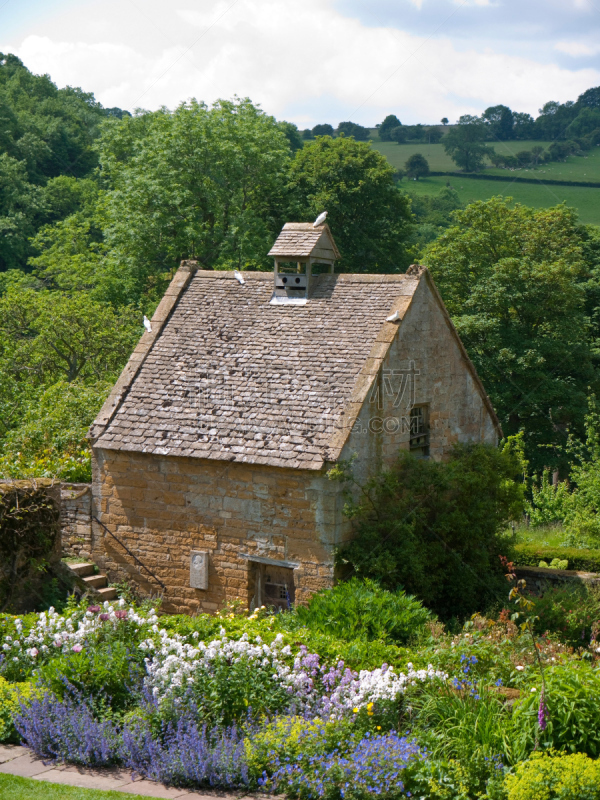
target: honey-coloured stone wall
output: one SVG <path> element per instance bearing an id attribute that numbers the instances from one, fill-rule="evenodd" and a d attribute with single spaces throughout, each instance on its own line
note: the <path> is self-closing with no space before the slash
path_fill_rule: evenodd
<path id="1" fill-rule="evenodd" d="M 251 558 L 293 565 L 296 602 L 305 602 L 312 593 L 333 583 L 333 552 L 348 525 L 342 512 L 343 502 L 340 485 L 329 480 L 324 472 L 275 468 L 267 466 L 94 449 L 93 512 L 126 547 L 167 586 L 166 593 L 98 523 L 92 522 L 92 557 L 112 582 L 127 580 L 135 583 L 145 595 L 164 595 L 163 610 L 171 612 L 215 612 L 227 602 L 238 599 L 249 603 Z M 204 590 L 190 587 L 190 555 L 198 551 L 208 551 L 208 589 Z"/>

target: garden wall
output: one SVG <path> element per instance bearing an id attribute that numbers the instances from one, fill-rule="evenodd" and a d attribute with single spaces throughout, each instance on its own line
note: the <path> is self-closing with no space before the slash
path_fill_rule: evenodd
<path id="1" fill-rule="evenodd" d="M 62 544 L 62 556 L 68 556 L 86 558 L 91 558 L 91 484 L 77 483 L 62 483 L 60 487 L 60 501 Z"/>
<path id="2" fill-rule="evenodd" d="M 564 570 L 536 567 L 517 566 L 513 569 L 518 579 L 524 579 L 528 590 L 538 594 L 552 588 L 581 585 L 594 586 L 600 586 L 600 573 L 596 573 L 580 572 L 572 570 Z"/>

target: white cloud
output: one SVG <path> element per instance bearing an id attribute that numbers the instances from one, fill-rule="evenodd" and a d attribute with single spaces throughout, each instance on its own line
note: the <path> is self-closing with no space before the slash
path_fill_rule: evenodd
<path id="1" fill-rule="evenodd" d="M 59 85 L 72 84 L 93 92 L 105 106 L 156 108 L 163 104 L 171 107 L 192 96 L 209 102 L 219 97 L 248 96 L 278 117 L 291 119 L 303 127 L 323 120 L 334 124 L 345 118 L 371 125 L 393 111 L 405 122 L 435 122 L 445 115 L 454 120 L 462 113 L 478 113 L 490 104 L 505 103 L 518 110 L 534 113 L 547 99 L 575 99 L 583 90 L 600 83 L 600 72 L 593 69 L 569 70 L 554 64 L 473 47 L 459 52 L 448 38 L 424 38 L 390 27 L 369 27 L 338 12 L 332 0 L 236 0 L 205 0 L 201 7 L 190 0 L 179 0 L 179 10 L 168 14 L 169 30 L 162 47 L 149 47 L 146 33 L 133 25 L 124 29 L 116 24 L 110 36 L 103 15 L 102 41 L 93 40 L 93 18 L 83 37 L 76 28 L 67 36 L 33 34 L 0 49 L 17 53 L 34 72 L 48 72 Z M 146 0 L 145 13 L 167 13 L 166 0 Z M 109 0 L 98 0 L 97 7 L 108 6 Z M 158 41 L 161 26 L 154 26 Z"/>
<path id="2" fill-rule="evenodd" d="M 573 57 L 577 57 L 594 56 L 600 52 L 600 45 L 594 44 L 588 44 L 582 41 L 560 41 L 554 46 L 557 50 Z"/>

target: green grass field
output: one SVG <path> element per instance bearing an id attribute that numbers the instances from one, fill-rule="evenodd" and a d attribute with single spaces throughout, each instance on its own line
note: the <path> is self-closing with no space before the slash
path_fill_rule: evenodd
<path id="1" fill-rule="evenodd" d="M 447 180 L 457 191 L 462 202 L 466 204 L 478 200 L 485 200 L 496 195 L 510 196 L 520 203 L 537 208 L 552 206 L 562 202 L 578 210 L 582 222 L 600 225 L 600 188 L 548 185 L 543 183 L 544 179 L 571 181 L 589 181 L 600 182 L 600 147 L 596 147 L 581 156 L 571 156 L 564 162 L 552 162 L 535 169 L 518 169 L 513 171 L 490 168 L 484 170 L 484 174 L 535 179 L 540 181 L 539 185 L 461 177 L 432 177 L 418 182 L 403 180 L 399 185 L 405 190 L 419 194 L 437 193 Z M 432 171 L 455 172 L 459 171 L 452 159 L 446 155 L 442 144 L 398 144 L 373 140 L 372 146 L 384 155 L 395 169 L 403 168 L 406 161 L 413 153 L 421 153 L 427 160 Z M 547 147 L 550 142 L 538 141 L 511 141 L 489 143 L 497 152 L 514 155 L 521 150 L 529 150 L 536 145 Z"/>
<path id="2" fill-rule="evenodd" d="M 573 181 L 589 181 L 600 182 L 600 147 L 596 147 L 589 151 L 585 152 L 583 156 L 569 156 L 565 162 L 551 162 L 534 169 L 520 169 L 513 172 L 497 169 L 485 169 L 486 173 L 504 175 L 508 174 L 531 178 Z M 519 144 L 519 150 L 525 149 L 530 150 L 535 142 L 512 142 L 510 143 L 501 143 L 503 147 L 495 146 L 496 151 L 504 153 L 504 145 L 510 144 L 513 148 L 515 144 Z"/>
<path id="3" fill-rule="evenodd" d="M 578 210 L 582 223 L 600 225 L 600 189 L 581 187 L 511 183 L 465 177 L 444 177 L 440 176 L 414 181 L 403 180 L 399 185 L 403 190 L 417 194 L 437 194 L 447 182 L 456 190 L 462 203 L 468 204 L 477 200 L 485 200 L 497 195 L 509 196 L 519 203 L 536 208 L 550 207 L 562 202 Z"/>
<path id="4" fill-rule="evenodd" d="M 123 800 L 127 798 L 131 800 L 152 800 L 149 796 L 126 793 L 85 789 L 8 775 L 0 775 L 0 800 Z"/>

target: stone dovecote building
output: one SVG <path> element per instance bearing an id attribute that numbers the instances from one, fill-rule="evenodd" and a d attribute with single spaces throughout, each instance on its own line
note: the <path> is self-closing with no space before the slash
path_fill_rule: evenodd
<path id="1" fill-rule="evenodd" d="M 481 441 L 495 443 L 501 432 L 495 413 L 426 269 L 412 266 L 405 275 L 332 274 L 339 254 L 328 226 L 288 223 L 272 249 L 275 273 L 201 271 L 195 262 L 182 262 L 155 315 L 89 432 L 93 449 L 93 558 L 114 579 L 135 581 L 143 592 L 162 592 L 165 610 L 216 611 L 226 600 L 241 599 L 250 606 L 304 601 L 314 591 L 333 583 L 333 550 L 350 536 L 341 485 L 328 479 L 327 472 L 336 462 L 354 457 L 355 474 L 362 479 L 395 459 L 400 448 L 440 460 L 456 442 Z"/>

